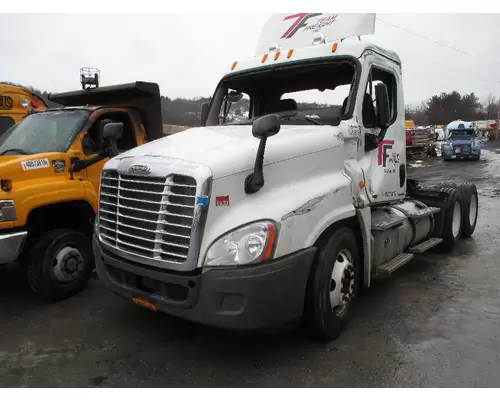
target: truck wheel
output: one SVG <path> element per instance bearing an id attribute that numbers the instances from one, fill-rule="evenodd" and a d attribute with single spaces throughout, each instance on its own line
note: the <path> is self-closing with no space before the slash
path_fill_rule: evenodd
<path id="1" fill-rule="evenodd" d="M 310 275 L 308 284 L 304 314 L 304 324 L 309 333 L 318 338 L 326 340 L 336 339 L 347 325 L 351 317 L 354 300 L 359 290 L 361 276 L 359 250 L 356 238 L 352 230 L 346 227 L 341 227 L 333 233 L 326 243 L 320 246 L 317 258 Z"/>
<path id="2" fill-rule="evenodd" d="M 477 223 L 478 211 L 478 198 L 477 189 L 475 184 L 469 182 L 465 182 L 458 185 L 459 190 L 462 198 L 462 237 L 467 238 L 471 237 L 475 229 Z"/>
<path id="3" fill-rule="evenodd" d="M 460 193 L 457 189 L 450 187 L 444 187 L 440 190 L 449 194 L 448 200 L 443 210 L 444 214 L 442 236 L 443 241 L 441 244 L 441 249 L 445 252 L 451 252 L 461 235 L 462 227 L 462 201 Z"/>
<path id="4" fill-rule="evenodd" d="M 88 238 L 80 232 L 68 229 L 58 229 L 47 233 L 40 237 L 33 247 L 30 253 L 30 261 L 28 265 L 28 281 L 31 289 L 49 301 L 58 301 L 69 297 L 86 288 L 94 267 L 94 260 L 92 250 Z"/>

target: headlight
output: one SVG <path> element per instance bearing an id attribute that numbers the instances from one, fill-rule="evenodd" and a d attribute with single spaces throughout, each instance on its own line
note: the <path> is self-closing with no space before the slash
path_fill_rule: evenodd
<path id="1" fill-rule="evenodd" d="M 11 200 L 2 200 L 4 201 L 0 201 L 0 222 L 16 221 L 16 214 L 14 202 Z"/>
<path id="2" fill-rule="evenodd" d="M 214 242 L 210 247 L 206 255 L 204 265 L 207 266 L 225 266 L 242 265 L 261 262 L 271 258 L 274 248 L 277 231 L 275 223 L 268 221 L 263 221 L 250 224 L 237 229 L 223 236 Z"/>

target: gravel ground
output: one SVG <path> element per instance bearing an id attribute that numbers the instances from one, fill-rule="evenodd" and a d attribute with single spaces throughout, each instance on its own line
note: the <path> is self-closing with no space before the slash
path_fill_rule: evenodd
<path id="1" fill-rule="evenodd" d="M 253 336 L 211 329 L 139 308 L 103 289 L 97 280 L 92 282 L 88 290 L 64 302 L 48 305 L 41 302 L 28 289 L 21 273 L 13 268 L 0 272 L 0 387 L 216 387 L 285 386 L 304 387 L 420 387 L 427 386 L 466 387 L 500 386 L 500 301 L 499 297 L 500 277 L 498 259 L 500 255 L 500 200 L 500 150 L 486 144 L 481 162 L 445 162 L 435 159 L 413 164 L 409 175 L 426 181 L 471 180 L 478 186 L 480 195 L 480 218 L 474 237 L 463 242 L 451 255 L 431 254 L 417 257 L 387 281 L 377 282 L 360 297 L 355 317 L 349 327 L 337 341 L 327 344 L 314 342 L 295 333 Z"/>

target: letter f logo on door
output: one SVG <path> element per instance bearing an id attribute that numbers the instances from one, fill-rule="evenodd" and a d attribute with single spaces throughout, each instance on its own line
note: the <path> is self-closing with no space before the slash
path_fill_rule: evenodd
<path id="1" fill-rule="evenodd" d="M 378 148 L 378 166 L 383 165 L 383 167 L 386 167 L 387 162 L 387 158 L 389 158 L 389 156 L 388 151 L 392 149 L 394 142 L 394 140 L 384 140 L 379 143 Z"/>
<path id="2" fill-rule="evenodd" d="M 284 20 L 297 19 L 291 26 L 283 35 L 280 39 L 290 39 L 299 29 L 307 26 L 306 21 L 311 18 L 322 15 L 324 13 L 300 13 L 291 15 L 284 18 Z"/>

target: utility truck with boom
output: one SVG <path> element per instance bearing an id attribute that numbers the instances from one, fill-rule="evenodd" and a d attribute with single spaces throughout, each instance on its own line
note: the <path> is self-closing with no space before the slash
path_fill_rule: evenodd
<path id="1" fill-rule="evenodd" d="M 99 277 L 109 290 L 141 306 L 208 325 L 239 330 L 272 328 L 299 322 L 315 336 L 329 340 L 337 337 L 351 318 L 354 300 L 361 289 L 369 287 L 374 279 L 387 278 L 417 255 L 437 246 L 449 252 L 461 237 L 471 237 L 477 220 L 477 192 L 473 184 L 444 184 L 438 187 L 425 187 L 407 179 L 404 101 L 400 60 L 396 53 L 362 41 L 342 39 L 374 33 L 375 14 L 275 14 L 265 26 L 254 59 L 234 62 L 215 90 L 210 104 L 202 106 L 202 125 L 142 146 L 107 161 L 102 173 L 98 216 L 95 221 L 93 247 Z M 249 109 L 244 117 L 229 118 L 231 106 L 238 101 L 246 101 Z"/>

